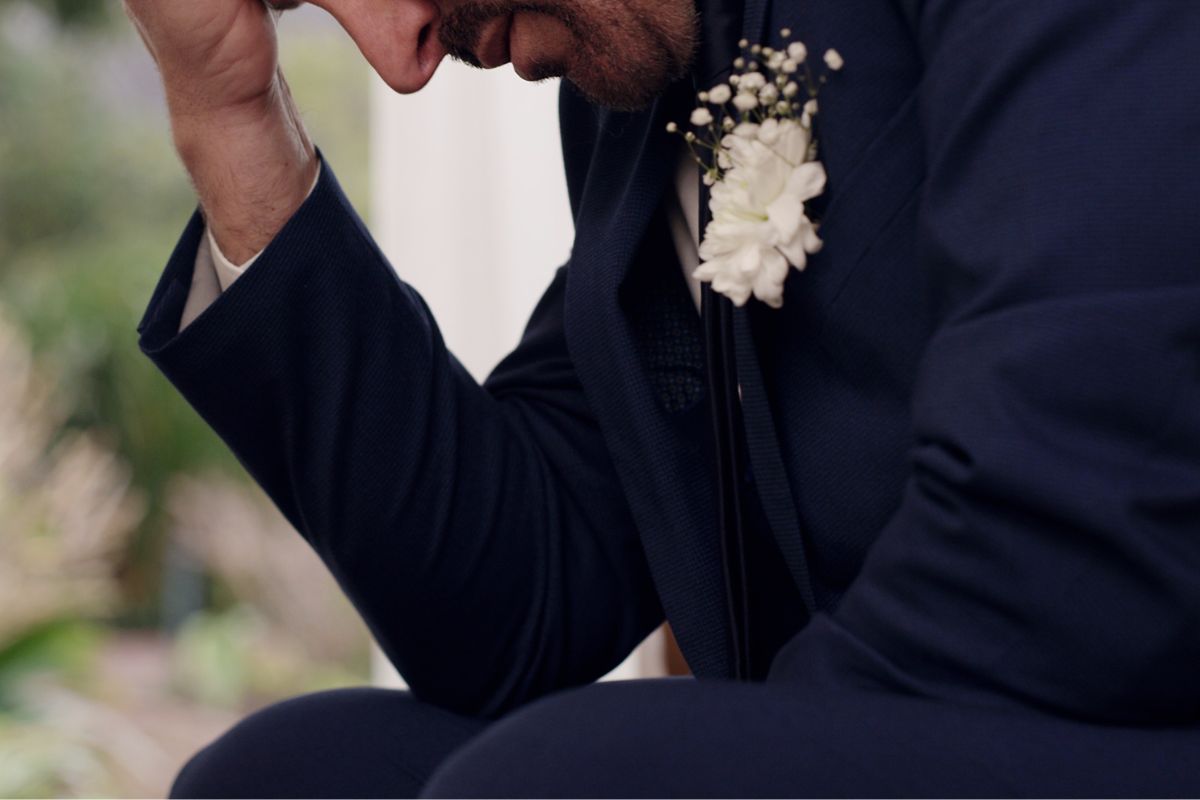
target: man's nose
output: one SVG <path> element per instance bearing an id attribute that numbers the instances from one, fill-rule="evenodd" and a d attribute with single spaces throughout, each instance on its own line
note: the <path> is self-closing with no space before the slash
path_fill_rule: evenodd
<path id="1" fill-rule="evenodd" d="M 314 4 L 327 10 L 351 36 L 364 56 L 385 82 L 395 91 L 401 93 L 415 92 L 427 85 L 446 53 L 437 34 L 442 15 L 435 0 L 309 0 Z"/>

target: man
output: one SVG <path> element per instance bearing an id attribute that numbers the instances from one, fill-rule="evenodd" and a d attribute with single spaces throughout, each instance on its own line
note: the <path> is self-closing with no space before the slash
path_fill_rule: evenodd
<path id="1" fill-rule="evenodd" d="M 323 0 L 385 80 L 401 93 L 421 88 L 446 52 L 488 67 L 511 59 L 525 78 L 563 74 L 562 141 L 577 231 L 572 259 L 551 284 L 517 349 L 481 388 L 452 360 L 420 298 L 394 276 L 305 135 L 276 66 L 272 19 L 255 0 L 127 0 L 163 75 L 177 145 L 204 209 L 186 230 L 140 325 L 142 347 L 220 434 L 335 574 L 413 690 L 411 694 L 364 690 L 297 699 L 256 714 L 197 756 L 179 776 L 176 794 L 210 796 L 847 795 L 1196 794 L 1200 786 L 1200 230 L 1200 169 L 1194 55 L 1200 48 L 1200 4 L 1167 0 L 805 0 L 535 0 Z M 697 170 L 678 174 L 679 142 L 664 131 L 718 75 L 738 37 L 771 44 L 786 26 L 817 52 L 836 46 L 847 64 L 822 93 L 819 140 L 829 188 L 809 210 L 822 218 L 823 251 L 788 279 L 781 311 L 756 302 L 735 311 L 707 290 L 698 316 L 681 271 L 698 236 Z M 698 679 L 589 686 L 666 616 Z M 225 263 L 218 296 L 212 263 Z"/>

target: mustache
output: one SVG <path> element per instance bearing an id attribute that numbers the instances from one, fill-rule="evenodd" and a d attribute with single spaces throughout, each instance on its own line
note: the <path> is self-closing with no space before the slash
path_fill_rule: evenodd
<path id="1" fill-rule="evenodd" d="M 508 16 L 523 12 L 541 14 L 555 19 L 562 23 L 577 41 L 581 41 L 582 23 L 574 10 L 559 3 L 543 2 L 536 0 L 474 0 L 454 8 L 443 18 L 439 33 L 439 39 L 451 57 L 475 67 L 482 66 L 474 52 L 484 25 L 497 17 Z"/>

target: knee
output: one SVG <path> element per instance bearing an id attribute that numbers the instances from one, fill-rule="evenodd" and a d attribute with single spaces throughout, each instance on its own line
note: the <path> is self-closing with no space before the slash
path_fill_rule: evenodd
<path id="1" fill-rule="evenodd" d="M 173 798 L 215 798 L 225 796 L 232 796 L 232 793 L 219 791 L 216 786 L 218 776 L 225 774 L 224 770 L 207 768 L 206 764 L 219 760 L 219 756 L 214 759 L 210 752 L 219 746 L 221 739 L 211 745 L 200 750 L 187 761 L 177 774 L 172 784 L 168 797 Z"/>
<path id="2" fill-rule="evenodd" d="M 170 796 L 174 798 L 275 797 L 289 795 L 289 786 L 298 776 L 295 772 L 305 758 L 315 757 L 320 751 L 320 727 L 316 717 L 320 710 L 337 701 L 339 692 L 295 698 L 267 707 L 247 717 L 192 757 L 179 772 L 171 788 Z"/>
<path id="3" fill-rule="evenodd" d="M 546 792 L 545 787 L 551 777 L 550 773 L 562 764 L 562 753 L 550 754 L 547 749 L 552 742 L 553 732 L 544 722 L 540 713 L 521 710 L 495 724 L 474 740 L 448 758 L 431 777 L 420 794 L 426 798 L 531 798 L 552 795 L 562 797 L 573 796 L 572 792 Z"/>
<path id="4" fill-rule="evenodd" d="M 641 764 L 646 755 L 634 711 L 622 702 L 629 692 L 618 684 L 598 684 L 549 697 L 515 712 L 495 724 L 450 757 L 431 777 L 421 796 L 437 798 L 518 797 L 625 796 L 641 777 Z"/>
<path id="5" fill-rule="evenodd" d="M 248 717 L 198 753 L 182 768 L 171 789 L 171 798 L 274 797 L 324 797 L 415 796 L 426 778 L 449 750 L 474 732 L 468 723 L 417 702 L 405 693 L 373 689 L 348 689 L 300 697 L 273 705 Z"/>
<path id="6" fill-rule="evenodd" d="M 215 798 L 263 796 L 258 786 L 263 764 L 253 767 L 246 757 L 251 751 L 262 748 L 262 734 L 256 731 L 256 715 L 243 721 L 191 757 L 178 772 L 170 789 L 169 798 Z"/>

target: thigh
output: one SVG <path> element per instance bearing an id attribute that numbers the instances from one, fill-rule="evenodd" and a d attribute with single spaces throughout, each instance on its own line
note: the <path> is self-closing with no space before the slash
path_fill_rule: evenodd
<path id="1" fill-rule="evenodd" d="M 451 753 L 484 728 L 485 722 L 465 718 L 414 700 L 407 692 L 363 688 L 326 692 L 288 700 L 251 715 L 199 753 L 183 768 L 172 788 L 171 797 L 242 798 L 415 797 L 432 772 Z"/>
<path id="2" fill-rule="evenodd" d="M 497 723 L 447 760 L 426 786 L 426 797 L 702 797 L 843 796 L 910 797 L 1179 795 L 1200 792 L 1200 730 L 1142 731 L 1103 728 L 1012 709 L 966 707 L 860 685 L 749 684 L 668 680 L 595 685 L 543 700 Z"/>

